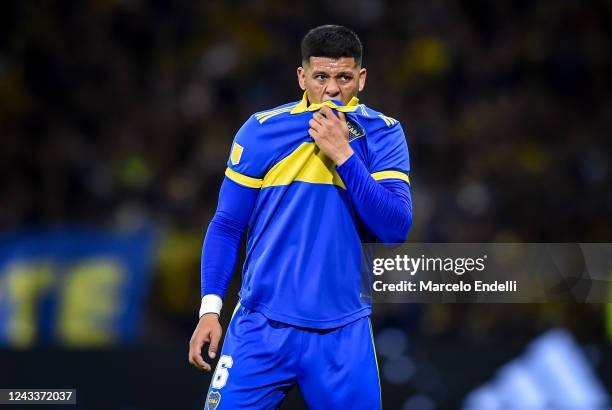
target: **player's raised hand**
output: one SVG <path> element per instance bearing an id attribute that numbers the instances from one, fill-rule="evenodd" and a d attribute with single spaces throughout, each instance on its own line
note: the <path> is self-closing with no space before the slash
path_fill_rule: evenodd
<path id="1" fill-rule="evenodd" d="M 338 116 L 335 115 L 331 108 L 327 106 L 323 106 L 320 110 L 314 113 L 313 117 L 309 122 L 309 134 L 314 140 L 318 147 L 330 158 L 337 164 L 341 165 L 354 153 L 348 142 L 348 136 L 349 132 L 344 113 L 338 111 Z"/>
<path id="2" fill-rule="evenodd" d="M 205 343 L 209 343 L 208 352 L 208 356 L 213 360 L 216 356 L 222 333 L 222 329 L 219 320 L 218 315 L 214 313 L 207 313 L 201 317 L 190 341 L 189 348 L 189 363 L 200 369 L 208 372 L 212 369 L 209 363 L 204 360 L 202 356 L 202 348 Z"/>

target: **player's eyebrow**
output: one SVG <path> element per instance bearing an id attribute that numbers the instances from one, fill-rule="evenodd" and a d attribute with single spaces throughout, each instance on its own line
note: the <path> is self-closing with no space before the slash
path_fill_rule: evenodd
<path id="1" fill-rule="evenodd" d="M 347 72 L 342 71 L 344 72 L 340 72 L 336 74 L 336 77 L 346 76 L 348 77 L 352 77 L 354 73 L 350 72 L 347 71 Z"/>

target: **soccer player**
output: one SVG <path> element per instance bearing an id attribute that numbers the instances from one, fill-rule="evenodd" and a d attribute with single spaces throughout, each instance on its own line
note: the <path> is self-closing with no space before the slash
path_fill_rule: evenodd
<path id="1" fill-rule="evenodd" d="M 239 304 L 234 311 L 206 400 L 206 409 L 276 409 L 291 387 L 297 385 L 309 407 L 320 409 L 379 409 L 381 405 L 380 385 L 370 320 L 371 300 L 361 294 L 361 244 L 367 242 L 399 243 L 405 241 L 412 223 L 412 209 L 408 175 L 410 168 L 406 139 L 398 121 L 360 103 L 356 95 L 364 88 L 367 71 L 362 66 L 362 45 L 356 34 L 343 26 L 327 25 L 312 29 L 302 40 L 302 66 L 297 69 L 298 84 L 304 92 L 301 100 L 252 115 L 235 135 L 219 196 L 218 207 L 207 231 L 203 247 L 201 274 L 202 299 L 199 322 L 190 341 L 189 361 L 196 367 L 210 372 L 211 367 L 202 357 L 203 344 L 208 343 L 208 357 L 215 359 L 222 332 L 219 319 L 222 302 L 236 261 L 242 234 L 248 225 L 246 258 L 244 262 Z"/>

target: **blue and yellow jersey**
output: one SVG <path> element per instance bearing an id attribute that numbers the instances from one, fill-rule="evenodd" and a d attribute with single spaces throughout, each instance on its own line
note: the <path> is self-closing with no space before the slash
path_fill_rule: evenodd
<path id="1" fill-rule="evenodd" d="M 373 236 L 360 223 L 344 184 L 331 160 L 322 153 L 308 134 L 309 122 L 314 112 L 324 104 L 345 113 L 349 129 L 349 142 L 356 155 L 361 159 L 375 180 L 396 179 L 407 181 L 410 169 L 407 143 L 400 122 L 367 107 L 354 98 L 345 106 L 332 101 L 309 105 L 305 93 L 303 99 L 252 115 L 237 133 L 232 146 L 226 176 L 238 184 L 260 189 L 248 226 L 247 246 L 240 297 L 244 306 L 262 313 L 271 319 L 294 325 L 315 328 L 330 328 L 340 326 L 371 313 L 371 304 L 360 297 L 361 285 L 361 242 L 374 242 Z"/>

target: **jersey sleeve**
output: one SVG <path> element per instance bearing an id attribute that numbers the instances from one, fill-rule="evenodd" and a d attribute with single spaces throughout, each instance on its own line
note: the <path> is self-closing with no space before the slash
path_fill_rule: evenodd
<path id="1" fill-rule="evenodd" d="M 410 183 L 409 175 L 410 171 L 410 166 L 408 146 L 404 132 L 399 122 L 386 117 L 384 122 L 380 121 L 383 125 L 368 137 L 370 148 L 370 159 L 369 170 L 372 176 L 375 180 L 398 179 Z"/>
<path id="2" fill-rule="evenodd" d="M 262 135 L 261 124 L 256 120 L 254 116 L 251 116 L 238 131 L 232 144 L 225 174 L 231 180 L 241 185 L 252 188 L 260 188 L 266 171 L 266 162 L 268 157 L 266 154 L 266 146 L 262 141 Z"/>
<path id="3" fill-rule="evenodd" d="M 239 247 L 243 233 L 247 226 L 250 216 L 255 204 L 259 190 L 242 186 L 226 178 L 223 182 L 220 191 L 217 209 L 208 227 L 202 248 L 201 269 L 201 296 L 216 294 L 223 299 L 237 260 Z"/>

